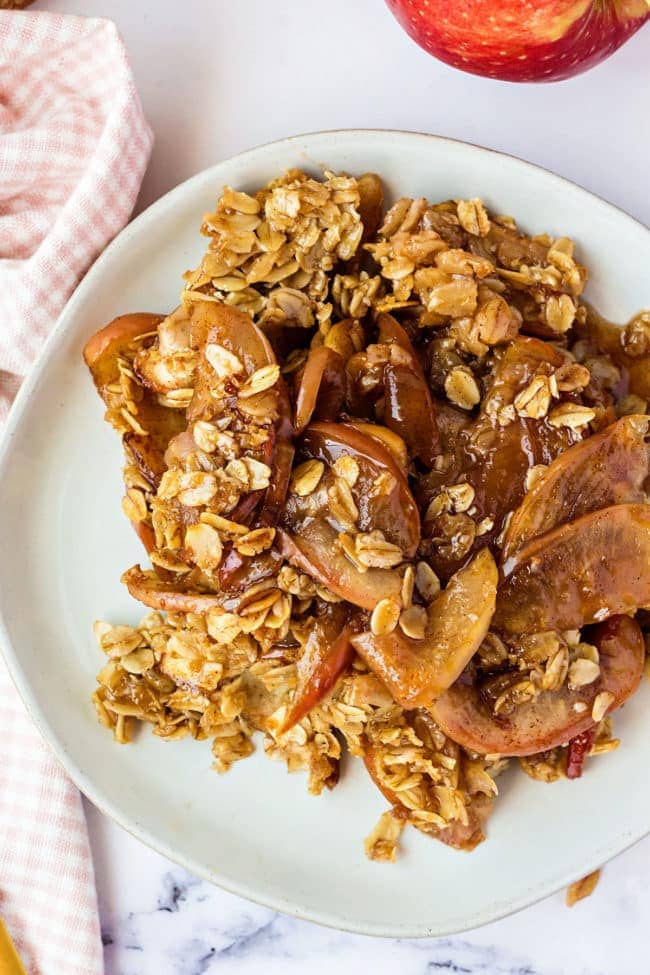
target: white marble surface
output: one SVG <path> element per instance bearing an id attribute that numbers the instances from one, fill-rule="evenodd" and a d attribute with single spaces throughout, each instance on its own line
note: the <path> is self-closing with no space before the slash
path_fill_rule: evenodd
<path id="1" fill-rule="evenodd" d="M 173 865 L 109 822 L 88 803 L 87 808 L 98 882 L 107 975 L 305 975 L 350 975 L 372 971 L 376 975 L 433 975 L 438 972 L 453 975 L 643 975 L 647 970 L 647 918 L 650 912 L 650 840 L 646 840 L 608 864 L 592 897 L 569 909 L 564 906 L 564 893 L 558 894 L 518 914 L 475 931 L 445 939 L 383 940 L 341 933 L 281 915 L 228 894 Z M 386 883 L 390 883 L 390 866 L 386 866 Z"/>
<path id="2" fill-rule="evenodd" d="M 581 78 L 554 86 L 512 86 L 463 75 L 431 60 L 404 36 L 378 0 L 126 0 L 39 0 L 35 8 L 114 17 L 125 39 L 157 143 L 140 199 L 141 207 L 193 173 L 246 147 L 301 131 L 355 126 L 400 128 L 437 132 L 511 152 L 566 175 L 650 224 L 650 196 L 647 191 L 650 135 L 646 109 L 650 99 L 650 27 L 607 63 Z M 241 975 L 375 971 L 379 975 L 398 970 L 405 975 L 441 972 L 495 975 L 639 975 L 647 970 L 647 918 L 650 914 L 650 838 L 608 865 L 595 895 L 569 911 L 559 894 L 509 919 L 463 936 L 422 942 L 379 941 L 330 931 L 278 915 L 213 888 L 150 851 L 88 807 L 105 941 L 107 975 Z"/>

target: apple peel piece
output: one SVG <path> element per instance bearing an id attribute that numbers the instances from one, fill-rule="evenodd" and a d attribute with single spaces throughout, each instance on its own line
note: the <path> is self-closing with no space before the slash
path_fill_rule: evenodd
<path id="1" fill-rule="evenodd" d="M 562 524 L 599 509 L 623 503 L 636 503 L 644 500 L 643 484 L 648 476 L 650 457 L 646 440 L 650 417 L 630 415 L 622 418 L 602 431 L 569 448 L 557 457 L 525 496 L 519 508 L 514 512 L 506 532 L 502 549 L 502 558 L 504 562 L 526 543 Z"/>
<path id="2" fill-rule="evenodd" d="M 470 674 L 466 674 L 432 705 L 431 713 L 446 735 L 467 749 L 480 754 L 496 754 L 504 756 L 527 756 L 562 745 L 591 728 L 595 723 L 591 713 L 594 701 L 600 692 L 610 692 L 613 696 L 610 711 L 618 707 L 637 689 L 641 677 L 645 655 L 644 640 L 638 623 L 626 616 L 616 616 L 595 627 L 587 638 L 598 648 L 601 672 L 596 681 L 570 692 L 566 684 L 559 690 L 543 692 L 533 700 L 516 708 L 511 715 L 495 718 L 482 700 Z M 587 707 L 578 713 L 574 708 L 576 702 L 583 702 Z"/>
<path id="3" fill-rule="evenodd" d="M 427 631 L 423 640 L 410 639 L 398 628 L 388 634 L 377 636 L 367 631 L 352 637 L 352 644 L 371 670 L 384 682 L 397 702 L 407 709 L 430 706 L 435 699 L 454 683 L 478 648 L 488 631 L 494 610 L 498 578 L 496 565 L 489 549 L 483 549 L 463 568 L 452 577 L 447 586 L 429 606 Z"/>
<path id="4" fill-rule="evenodd" d="M 622 504 L 593 512 L 533 540 L 504 563 L 502 570 L 504 578 L 499 588 L 493 627 L 511 634 L 521 634 L 555 630 L 579 629 L 588 624 L 602 621 L 613 615 L 628 613 L 650 606 L 650 504 Z"/>

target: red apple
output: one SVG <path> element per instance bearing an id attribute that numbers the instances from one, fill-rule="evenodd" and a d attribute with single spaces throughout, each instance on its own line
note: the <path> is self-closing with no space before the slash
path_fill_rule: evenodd
<path id="1" fill-rule="evenodd" d="M 650 0 L 387 0 L 388 6 L 411 37 L 429 53 L 453 66 L 468 72 L 509 81 L 528 82 L 561 80 L 585 71 L 611 55 L 650 18 Z"/>

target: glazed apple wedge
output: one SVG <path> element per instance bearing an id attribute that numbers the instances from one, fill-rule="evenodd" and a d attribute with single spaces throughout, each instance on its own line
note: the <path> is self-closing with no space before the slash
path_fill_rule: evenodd
<path id="1" fill-rule="evenodd" d="M 109 385 L 119 379 L 117 364 L 117 357 L 126 346 L 135 339 L 155 331 L 165 316 L 150 313 L 133 313 L 118 317 L 90 337 L 83 349 L 84 360 L 90 371 L 100 394 Z"/>
<path id="2" fill-rule="evenodd" d="M 472 797 L 464 812 L 464 817 L 456 819 L 443 827 L 436 824 L 434 818 L 430 821 L 414 818 L 410 820 L 415 827 L 455 849 L 467 851 L 471 851 L 485 839 L 484 826 L 493 808 L 493 799 L 489 796 L 480 794 Z M 398 811 L 401 817 L 408 819 L 410 813 L 399 792 L 389 788 L 380 774 L 380 757 L 377 749 L 370 742 L 364 745 L 363 759 L 365 766 L 374 783 L 394 809 Z M 433 811 L 439 807 L 435 793 L 435 786 L 431 786 L 431 796 L 426 796 Z M 458 762 L 457 754 L 452 757 L 452 761 Z"/>
<path id="3" fill-rule="evenodd" d="M 338 596 L 363 609 L 371 610 L 383 599 L 399 599 L 402 582 L 400 575 L 392 569 L 371 568 L 362 573 L 350 562 L 338 547 L 338 536 L 336 530 L 324 522 L 315 521 L 302 527 L 299 535 L 280 530 L 278 534 L 280 551 L 290 563 L 320 582 Z"/>
<path id="4" fill-rule="evenodd" d="M 204 614 L 216 609 L 223 609 L 228 602 L 222 593 L 199 592 L 186 578 L 182 583 L 177 579 L 171 581 L 161 578 L 156 571 L 143 570 L 137 565 L 125 571 L 120 580 L 126 587 L 132 597 L 147 607 L 160 611 L 171 612 Z"/>
<path id="5" fill-rule="evenodd" d="M 623 503 L 638 503 L 645 499 L 643 485 L 649 473 L 650 452 L 646 441 L 650 416 L 625 416 L 604 430 L 569 448 L 553 461 L 525 496 L 519 508 L 515 510 L 506 532 L 502 549 L 502 560 L 505 562 L 528 542 L 562 524 L 599 509 Z"/>
<path id="6" fill-rule="evenodd" d="M 576 629 L 618 614 L 633 613 L 650 605 L 650 504 L 624 504 L 601 509 L 535 539 L 506 561 L 502 569 L 504 578 L 498 593 L 493 627 L 510 634 L 538 633 L 543 631 Z"/>
<path id="7" fill-rule="evenodd" d="M 560 690 L 543 692 L 531 702 L 520 705 L 510 714 L 494 718 L 469 672 L 434 703 L 431 710 L 435 720 L 447 735 L 467 749 L 480 754 L 498 754 L 504 756 L 527 756 L 562 745 L 595 725 L 592 709 L 598 695 L 607 693 L 608 711 L 617 708 L 636 690 L 641 677 L 645 653 L 643 636 L 637 622 L 625 616 L 617 616 L 594 628 L 588 637 L 599 653 L 600 676 L 590 684 L 572 690 L 565 684 Z"/>
<path id="8" fill-rule="evenodd" d="M 345 400 L 345 361 L 339 353 L 325 345 L 310 350 L 298 384 L 296 398 L 294 428 L 296 434 L 301 434 L 312 419 L 332 420 L 337 418 L 341 411 Z"/>
<path id="9" fill-rule="evenodd" d="M 308 426 L 299 445 L 300 454 L 307 459 L 287 498 L 280 539 L 281 550 L 289 561 L 309 574 L 337 595 L 356 606 L 371 610 L 382 598 L 398 598 L 402 581 L 394 566 L 414 556 L 420 537 L 419 514 L 404 474 L 391 453 L 376 439 L 347 424 L 321 422 Z M 386 566 L 364 564 L 364 555 L 349 557 L 344 547 L 347 525 L 354 524 L 369 541 L 380 546 Z M 346 470 L 354 472 L 353 486 L 336 472 Z M 313 485 L 307 483 L 311 475 L 315 478 Z"/>
<path id="10" fill-rule="evenodd" d="M 154 392 L 146 391 L 136 400 L 127 402 L 122 379 L 128 384 L 129 372 L 143 336 L 154 336 L 160 323 L 164 320 L 163 316 L 146 313 L 135 313 L 119 317 L 91 337 L 84 348 L 84 358 L 90 370 L 96 387 L 107 407 L 107 417 L 123 434 L 123 441 L 127 455 L 132 459 L 152 488 L 156 487 L 165 469 L 164 455 L 169 443 L 186 425 L 183 412 L 160 405 Z"/>
<path id="11" fill-rule="evenodd" d="M 488 549 L 482 549 L 469 564 L 454 575 L 446 587 L 428 607 L 428 621 L 424 638 L 420 640 L 408 637 L 398 628 L 384 635 L 375 635 L 370 631 L 353 636 L 352 644 L 371 670 L 384 682 L 397 702 L 407 709 L 430 706 L 434 700 L 455 682 L 480 645 L 489 628 L 495 605 L 498 574 L 495 562 Z"/>
<path id="12" fill-rule="evenodd" d="M 330 693 L 351 662 L 355 653 L 350 642 L 351 630 L 347 623 L 350 614 L 344 603 L 331 604 L 321 603 L 316 612 L 312 628 L 305 642 L 303 652 L 297 664 L 297 685 L 293 700 L 279 730 L 283 734 L 296 724 Z"/>
<path id="13" fill-rule="evenodd" d="M 170 322 L 172 331 L 178 328 L 178 316 L 176 312 L 167 319 L 160 315 L 145 313 L 134 313 L 117 318 L 91 337 L 84 348 L 84 359 L 90 371 L 97 390 L 107 407 L 106 418 L 121 433 L 127 464 L 133 465 L 140 474 L 140 484 L 136 487 L 129 482 L 134 479 L 125 471 L 127 494 L 126 511 L 136 532 L 148 553 L 155 548 L 155 538 L 145 494 L 156 490 L 166 467 L 165 455 L 171 441 L 181 435 L 186 425 L 183 411 L 160 404 L 155 391 L 148 386 L 139 386 L 133 381 L 135 362 L 145 342 L 156 343 L 161 323 Z M 129 489 L 137 492 L 129 497 Z"/>
<path id="14" fill-rule="evenodd" d="M 440 440 L 434 402 L 422 368 L 407 333 L 392 315 L 384 313 L 378 317 L 379 342 L 397 347 L 392 353 L 384 368 L 383 375 L 384 400 L 383 417 L 385 426 L 403 439 L 413 457 L 418 458 L 430 469 L 434 466 L 436 457 L 440 450 Z"/>

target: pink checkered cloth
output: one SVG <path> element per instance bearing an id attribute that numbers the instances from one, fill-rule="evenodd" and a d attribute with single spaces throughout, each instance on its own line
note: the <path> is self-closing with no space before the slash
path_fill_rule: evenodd
<path id="1" fill-rule="evenodd" d="M 5 417 L 15 393 L 79 279 L 131 214 L 151 149 L 152 136 L 144 118 L 122 43 L 111 21 L 32 12 L 0 11 L 0 423 Z M 104 970 L 92 862 L 80 796 L 33 727 L 0 658 L 0 911 L 29 975 L 99 975 Z"/>

